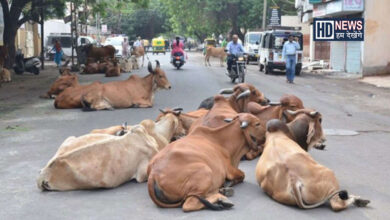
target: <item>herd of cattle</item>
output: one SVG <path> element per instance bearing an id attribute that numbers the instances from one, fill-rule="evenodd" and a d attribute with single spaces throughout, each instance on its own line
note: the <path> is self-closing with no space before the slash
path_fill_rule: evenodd
<path id="1" fill-rule="evenodd" d="M 317 207 L 328 202 L 334 211 L 342 210 L 353 204 L 359 207 L 365 206 L 370 202 L 340 189 L 338 182 L 332 170 L 318 163 L 307 153 L 311 148 L 324 149 L 325 140 L 321 124 L 322 117 L 319 112 L 304 107 L 302 100 L 293 95 L 284 95 L 278 103 L 272 103 L 253 85 L 242 83 L 231 89 L 222 89 L 219 94 L 204 100 L 197 110 L 185 113 L 179 108 L 161 110 L 156 120 L 146 119 L 135 125 L 117 125 L 103 129 L 97 129 L 79 137 L 69 137 L 61 145 L 54 156 L 40 172 L 36 183 L 41 190 L 52 190 L 59 191 L 101 188 L 112 188 L 134 179 L 138 182 L 147 182 L 147 189 L 151 199 L 158 207 L 182 207 L 183 211 L 194 211 L 206 208 L 217 210 L 232 208 L 233 203 L 227 198 L 235 193 L 231 187 L 244 181 L 245 173 L 237 168 L 241 160 L 252 160 L 259 157 L 255 172 L 258 184 L 271 198 L 283 204 L 294 205 L 305 209 Z M 95 110 L 138 107 L 152 107 L 154 92 L 158 89 L 171 89 L 170 83 L 157 60 L 154 68 L 149 61 L 148 68 L 150 74 L 142 78 L 132 74 L 127 80 L 104 83 L 96 82 L 86 85 L 80 85 L 77 76 L 64 71 L 44 97 L 55 97 L 55 108 L 82 108 L 86 110 Z"/>

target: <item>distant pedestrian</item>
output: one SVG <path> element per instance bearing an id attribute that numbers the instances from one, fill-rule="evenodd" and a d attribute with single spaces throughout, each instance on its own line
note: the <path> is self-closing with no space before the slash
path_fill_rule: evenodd
<path id="1" fill-rule="evenodd" d="M 55 50 L 55 55 L 54 60 L 57 65 L 58 69 L 61 65 L 61 63 L 63 52 L 62 47 L 59 41 L 60 40 L 56 40 L 54 45 L 51 51 Z"/>
<path id="2" fill-rule="evenodd" d="M 284 43 L 283 47 L 283 51 L 282 53 L 284 61 L 285 59 L 286 65 L 286 72 L 287 82 L 289 83 L 293 83 L 294 81 L 295 74 L 296 58 L 297 50 L 300 50 L 300 46 L 298 42 L 296 41 L 294 41 L 294 36 L 289 34 L 288 41 Z"/>
<path id="3" fill-rule="evenodd" d="M 129 44 L 126 37 L 125 39 L 124 37 L 124 41 L 122 43 L 122 56 L 123 58 L 127 58 L 128 56 Z"/>

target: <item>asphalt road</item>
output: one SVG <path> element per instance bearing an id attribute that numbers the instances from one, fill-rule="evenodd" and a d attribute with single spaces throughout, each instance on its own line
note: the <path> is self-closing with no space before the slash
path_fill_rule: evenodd
<path id="1" fill-rule="evenodd" d="M 185 111 L 195 110 L 204 98 L 211 96 L 221 89 L 232 86 L 224 73 L 225 69 L 220 67 L 218 60 L 212 60 L 213 67 L 204 67 L 201 55 L 192 53 L 188 63 L 180 70 L 175 70 L 168 62 L 168 55 L 149 56 L 151 60 L 159 59 L 172 85 L 172 90 L 157 91 L 154 108 L 144 109 L 128 109 L 111 111 L 83 112 L 77 109 L 71 110 L 55 110 L 51 100 L 38 99 L 38 95 L 47 90 L 57 73 L 49 70 L 38 76 L 25 75 L 15 77 L 14 83 L 2 85 L 0 92 L 0 219 L 167 219 L 344 219 L 388 219 L 390 215 L 390 177 L 389 173 L 390 137 L 390 95 L 389 90 L 372 87 L 353 80 L 330 79 L 306 74 L 297 78 L 294 85 L 287 84 L 284 77 L 280 75 L 265 75 L 258 72 L 256 66 L 249 66 L 246 80 L 254 85 L 272 100 L 277 101 L 282 94 L 291 93 L 300 97 L 304 102 L 305 106 L 319 110 L 323 116 L 323 128 L 331 135 L 327 135 L 327 146 L 325 151 L 312 150 L 310 154 L 319 162 L 334 170 L 342 188 L 347 190 L 351 193 L 372 200 L 367 208 L 358 208 L 352 207 L 336 214 L 327 206 L 309 210 L 304 210 L 279 204 L 268 197 L 257 185 L 254 174 L 257 161 L 243 161 L 239 166 L 246 174 L 245 182 L 234 187 L 236 193 L 231 199 L 235 205 L 230 211 L 212 211 L 206 210 L 184 214 L 181 209 L 160 209 L 150 200 L 145 183 L 129 182 L 115 189 L 103 190 L 59 192 L 40 192 L 35 181 L 39 171 L 54 154 L 62 142 L 69 136 L 80 136 L 92 130 L 126 122 L 133 124 L 148 118 L 155 119 L 159 108 L 172 107 L 183 107 Z M 95 80 L 107 81 L 125 79 L 129 74 L 125 74 L 118 78 L 105 78 L 101 75 L 80 76 L 81 82 L 89 82 Z M 343 136 L 339 129 L 359 132 L 353 136 Z M 130 73 L 146 75 L 146 68 Z"/>

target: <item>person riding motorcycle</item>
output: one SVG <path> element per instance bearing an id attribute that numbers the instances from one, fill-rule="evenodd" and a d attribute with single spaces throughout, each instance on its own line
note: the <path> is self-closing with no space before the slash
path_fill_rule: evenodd
<path id="1" fill-rule="evenodd" d="M 180 37 L 176 37 L 175 41 L 172 42 L 171 60 L 172 63 L 172 58 L 176 56 L 180 56 L 183 62 L 185 62 L 184 55 L 185 55 L 184 50 L 184 44 L 180 41 Z"/>
<path id="2" fill-rule="evenodd" d="M 245 53 L 245 51 L 243 47 L 238 41 L 238 34 L 237 36 L 236 34 L 232 36 L 232 41 L 227 44 L 226 48 L 228 56 L 227 59 L 227 70 L 229 75 L 231 75 L 231 73 L 233 62 L 233 58 Z"/>

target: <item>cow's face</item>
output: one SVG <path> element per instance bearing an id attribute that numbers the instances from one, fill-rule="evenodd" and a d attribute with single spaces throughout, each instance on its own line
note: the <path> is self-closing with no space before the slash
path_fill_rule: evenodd
<path id="1" fill-rule="evenodd" d="M 167 78 L 166 75 L 165 71 L 160 68 L 160 64 L 159 61 L 156 60 L 156 66 L 153 70 L 151 63 L 149 61 L 148 68 L 148 69 L 150 73 L 155 75 L 154 80 L 154 81 L 156 84 L 157 88 L 166 89 L 171 89 L 171 87 L 170 83 Z"/>
<path id="2" fill-rule="evenodd" d="M 177 108 L 173 109 L 168 109 L 162 110 L 160 109 L 161 114 L 157 117 L 156 122 L 159 122 L 165 120 L 171 120 L 172 122 L 172 129 L 171 127 L 173 134 L 172 139 L 169 141 L 173 141 L 178 139 L 186 135 L 187 131 L 185 129 L 183 125 L 183 120 L 182 122 L 181 114 L 182 108 Z"/>
<path id="3" fill-rule="evenodd" d="M 297 142 L 306 150 L 310 149 L 311 147 L 315 147 L 321 149 L 325 147 L 324 143 L 326 139 L 325 139 L 321 124 L 322 122 L 322 115 L 317 111 L 309 109 L 301 109 L 296 111 L 287 110 L 286 113 L 295 117 L 293 121 L 288 124 L 292 132 L 295 137 Z"/>
<path id="4" fill-rule="evenodd" d="M 241 128 L 243 131 L 247 142 L 249 146 L 250 147 L 256 150 L 265 142 L 265 129 L 258 118 L 251 114 L 245 113 L 240 113 L 239 115 L 239 119 L 241 123 Z"/>
<path id="5" fill-rule="evenodd" d="M 284 122 L 288 123 L 289 122 L 293 121 L 295 119 L 296 115 L 288 114 L 286 112 L 287 110 L 296 111 L 304 108 L 302 100 L 295 96 L 296 95 L 286 94 L 288 95 L 283 95 L 280 100 L 281 111 L 280 114 L 281 114 L 279 118 L 282 118 Z"/>
<path id="6" fill-rule="evenodd" d="M 53 83 L 48 93 L 50 95 L 55 94 L 59 94 L 67 88 L 75 85 L 78 83 L 78 79 L 77 75 L 70 74 L 66 74 L 61 76 Z"/>

